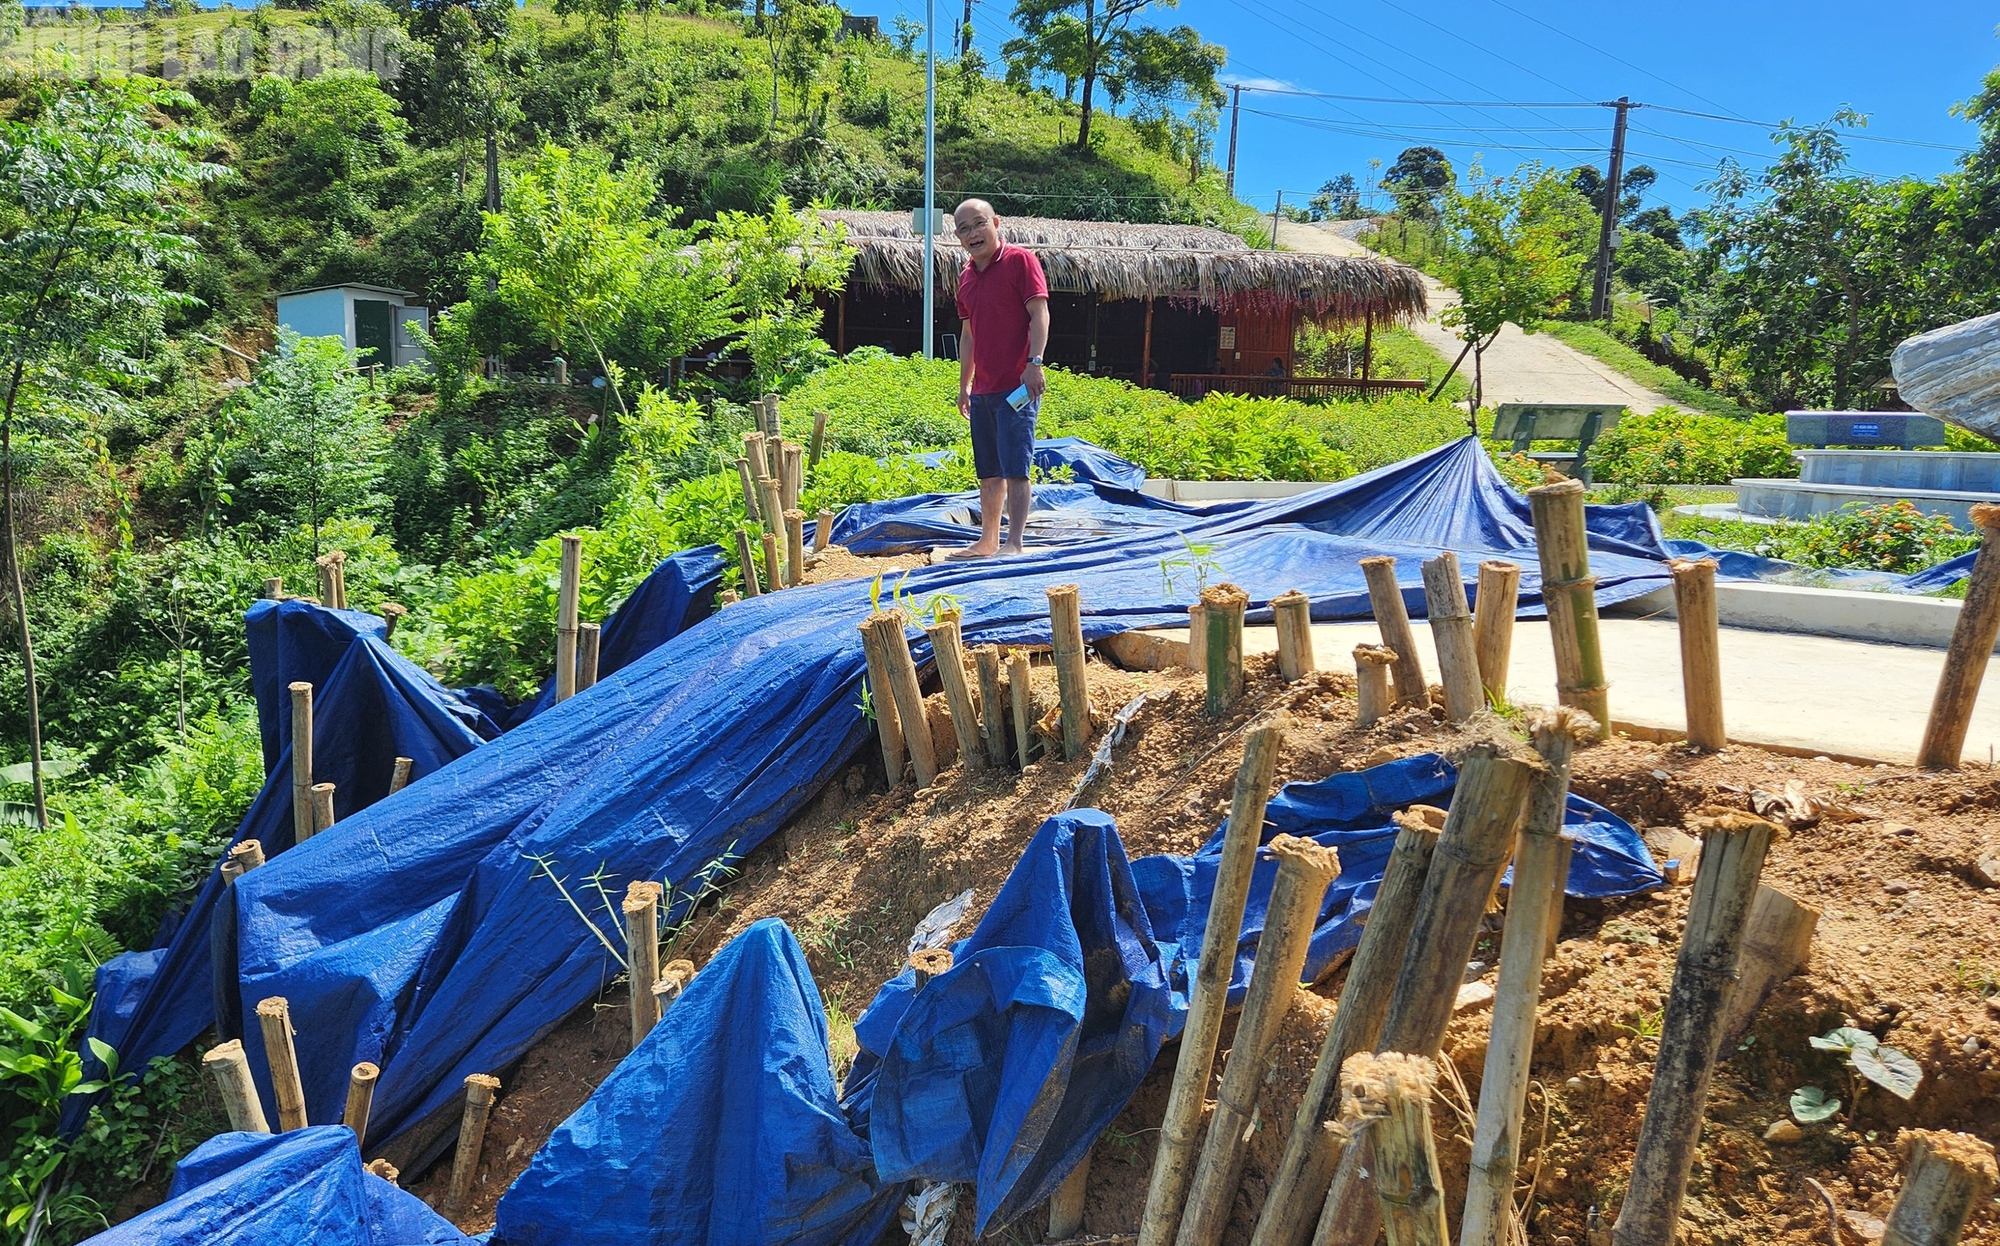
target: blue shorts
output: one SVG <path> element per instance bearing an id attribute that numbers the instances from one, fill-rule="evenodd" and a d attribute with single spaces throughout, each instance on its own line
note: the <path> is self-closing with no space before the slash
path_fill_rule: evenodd
<path id="1" fill-rule="evenodd" d="M 1031 472 L 1039 399 L 1031 399 L 1023 410 L 1017 411 L 1008 403 L 1006 393 L 975 394 L 970 396 L 970 423 L 975 471 L 978 479 L 1011 478 L 1029 478 Z"/>

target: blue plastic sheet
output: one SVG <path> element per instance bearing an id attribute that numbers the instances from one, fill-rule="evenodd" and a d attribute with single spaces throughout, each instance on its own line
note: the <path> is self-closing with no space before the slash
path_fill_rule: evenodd
<path id="1" fill-rule="evenodd" d="M 717 858 L 750 852 L 865 746 L 871 727 L 858 709 L 864 665 L 856 627 L 871 611 L 867 582 L 847 581 L 791 589 L 734 604 L 582 693 L 239 880 L 235 975 L 244 1009 L 273 994 L 290 999 L 311 1120 L 338 1119 L 350 1065 L 361 1059 L 381 1064 L 373 1134 L 385 1141 L 453 1099 L 465 1075 L 505 1067 L 616 972 L 602 947 L 555 890 L 549 871 L 575 887 L 594 872 L 613 890 L 638 877 L 682 881 Z M 1498 479 L 1478 442 L 1469 438 L 1408 461 L 1291 499 L 1194 515 L 1180 532 L 1146 528 L 1015 558 L 918 569 L 903 587 L 919 599 L 947 591 L 959 600 L 966 643 L 1048 643 L 1047 587 L 1082 583 L 1085 638 L 1184 621 L 1195 583 L 1162 577 L 1162 560 L 1185 555 L 1184 535 L 1208 545 L 1223 578 L 1243 587 L 1257 610 L 1288 589 L 1307 592 L 1316 619 L 1368 617 L 1360 557 L 1395 553 L 1408 601 L 1421 610 L 1420 560 L 1452 547 L 1468 568 L 1490 556 L 1521 562 L 1523 612 L 1540 605 L 1526 501 Z M 1601 604 L 1641 595 L 1669 581 L 1651 517 L 1641 508 L 1592 508 L 1589 523 Z M 261 1078 L 262 1042 L 254 1031 L 244 1037 Z M 914 656 L 923 665 L 931 656 L 918 631 Z"/>
<path id="2" fill-rule="evenodd" d="M 1717 574 L 1720 579 L 1781 582 L 1825 587 L 1906 594 L 1930 594 L 1946 588 L 1969 575 L 1978 551 L 1970 552 L 1909 575 L 1850 568 L 1816 568 L 1741 551 L 1719 548 L 1699 541 L 1675 539 L 1663 543 L 1675 557 L 1712 558 L 1718 563 Z"/>
<path id="3" fill-rule="evenodd" d="M 200 1146 L 178 1164 L 165 1202 L 88 1240 L 94 1246 L 209 1246 L 214 1243 L 310 1243 L 314 1246 L 452 1246 L 474 1242 L 418 1199 L 365 1170 L 352 1132 L 341 1126 L 321 1126 L 282 1134 L 222 1133 Z"/>
<path id="4" fill-rule="evenodd" d="M 494 1246 L 842 1246 L 866 1246 L 881 1236 L 903 1193 L 899 1182 L 877 1180 L 866 1141 L 852 1129 L 838 1101 L 829 1056 L 824 1007 L 798 942 L 781 921 L 758 921 L 715 955 L 652 1031 L 549 1139 L 497 1205 Z"/>

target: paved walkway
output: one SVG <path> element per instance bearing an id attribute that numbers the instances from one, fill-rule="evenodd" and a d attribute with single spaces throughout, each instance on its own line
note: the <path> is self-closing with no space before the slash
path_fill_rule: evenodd
<path id="1" fill-rule="evenodd" d="M 1509 323 L 1483 355 L 1484 400 L 1489 407 L 1503 402 L 1622 403 L 1639 415 L 1672 404 L 1672 400 L 1637 383 L 1616 370 L 1546 334 L 1529 335 Z M 1376 254 L 1333 228 L 1354 224 L 1340 221 L 1325 226 L 1280 222 L 1277 240 L 1292 250 L 1344 255 L 1372 256 Z M 1464 345 L 1457 332 L 1436 322 L 1439 312 L 1458 301 L 1456 293 L 1427 274 L 1423 276 L 1431 311 L 1430 318 L 1412 328 L 1448 362 L 1457 358 Z M 1460 372 L 1470 379 L 1472 364 L 1468 357 Z"/>
<path id="2" fill-rule="evenodd" d="M 1944 650 L 1729 628 L 1720 631 L 1727 731 L 1730 740 L 1870 761 L 1913 763 L 1944 657 Z M 1677 626 L 1670 621 L 1605 617 L 1600 621 L 1613 722 L 1678 733 L 1685 727 Z M 1552 705 L 1556 678 L 1546 623 L 1524 621 L 1516 624 L 1510 668 L 1509 698 L 1519 705 Z M 1352 650 L 1358 643 L 1379 643 L 1373 622 L 1314 625 L 1315 658 L 1321 669 L 1353 672 Z M 1964 759 L 1984 762 L 2000 744 L 2000 686 L 1979 701 L 1963 753 Z M 1275 652 L 1275 631 L 1268 626 L 1246 628 L 1245 647 L 1249 653 Z M 1435 649 L 1426 623 L 1413 623 L 1428 678 L 1437 681 Z M 1185 630 L 1164 634 L 1183 639 Z"/>

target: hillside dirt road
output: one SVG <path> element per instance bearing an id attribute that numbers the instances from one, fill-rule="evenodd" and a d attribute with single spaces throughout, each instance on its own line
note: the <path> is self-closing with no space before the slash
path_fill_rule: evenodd
<path id="1" fill-rule="evenodd" d="M 1505 402 L 1580 403 L 1622 403 L 1637 415 L 1671 405 L 1673 401 L 1546 334 L 1529 334 L 1509 323 L 1483 355 L 1484 402 L 1489 407 Z M 1372 255 L 1377 254 L 1334 229 L 1349 222 L 1314 225 L 1280 222 L 1277 241 L 1288 249 L 1343 255 Z M 1457 301 L 1457 293 L 1426 274 L 1423 278 L 1429 298 L 1430 318 L 1413 326 L 1416 333 L 1449 361 L 1457 358 L 1464 344 L 1455 331 L 1438 323 L 1438 314 Z M 1470 379 L 1472 363 L 1468 357 L 1460 371 Z"/>

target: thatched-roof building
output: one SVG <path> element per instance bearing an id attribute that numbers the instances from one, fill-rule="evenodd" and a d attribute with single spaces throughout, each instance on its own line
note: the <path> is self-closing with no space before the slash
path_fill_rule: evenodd
<path id="1" fill-rule="evenodd" d="M 1387 260 L 1253 249 L 1235 235 L 1203 227 L 1002 217 L 1003 238 L 1036 252 L 1051 284 L 1050 362 L 1075 370 L 1118 376 L 1188 392 L 1220 387 L 1265 392 L 1287 388 L 1269 381 L 1278 367 L 1290 378 L 1295 333 L 1300 321 L 1387 326 L 1425 313 L 1425 290 L 1415 270 Z M 847 290 L 827 316 L 827 334 L 839 351 L 871 343 L 902 354 L 921 352 L 922 239 L 906 213 L 826 210 L 821 216 L 844 225 L 858 256 Z M 938 294 L 937 350 L 955 355 L 957 322 L 951 306 L 965 258 L 948 221 L 937 241 L 933 274 Z"/>

